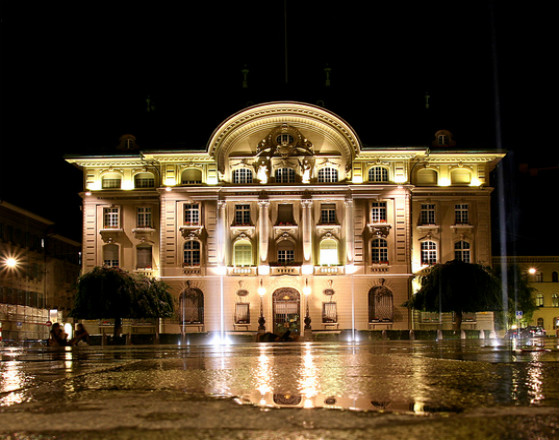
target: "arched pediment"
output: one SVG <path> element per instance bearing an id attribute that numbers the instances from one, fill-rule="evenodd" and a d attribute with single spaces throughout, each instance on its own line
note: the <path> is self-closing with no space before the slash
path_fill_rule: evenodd
<path id="1" fill-rule="evenodd" d="M 297 151 L 304 155 L 331 155 L 340 156 L 346 167 L 350 167 L 353 159 L 360 151 L 361 145 L 358 137 L 354 131 L 342 118 L 323 108 L 301 102 L 271 102 L 250 107 L 233 115 L 218 126 L 212 135 L 207 146 L 207 153 L 216 160 L 219 172 L 224 173 L 226 169 L 226 162 L 230 156 L 257 157 L 260 145 L 262 151 L 262 141 L 276 143 L 275 135 L 284 132 L 298 138 L 293 146 L 294 150 L 287 153 L 294 155 Z M 273 150 L 280 155 L 286 154 L 287 149 Z M 277 146 L 266 145 L 270 148 Z"/>

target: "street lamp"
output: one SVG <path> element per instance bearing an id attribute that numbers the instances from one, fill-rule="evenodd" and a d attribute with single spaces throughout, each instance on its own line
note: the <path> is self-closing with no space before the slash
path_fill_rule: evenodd
<path id="1" fill-rule="evenodd" d="M 305 325 L 304 330 L 311 330 L 311 320 L 309 312 L 309 296 L 311 293 L 311 289 L 308 284 L 308 280 L 306 277 L 305 281 L 305 285 L 303 289 L 303 292 L 305 296 L 306 302 L 306 317 L 305 315 L 304 321 Z"/>
<path id="2" fill-rule="evenodd" d="M 9 268 L 15 268 L 18 264 L 18 260 L 12 257 L 9 257 L 5 259 L 5 266 Z"/>
<path id="3" fill-rule="evenodd" d="M 258 292 L 260 299 L 260 316 L 258 320 L 259 325 L 258 330 L 259 333 L 264 333 L 265 331 L 265 323 L 266 323 L 263 312 L 263 296 L 265 295 L 266 291 L 266 290 L 263 285 L 262 280 L 261 278 L 260 280 L 260 284 L 258 288 Z"/>

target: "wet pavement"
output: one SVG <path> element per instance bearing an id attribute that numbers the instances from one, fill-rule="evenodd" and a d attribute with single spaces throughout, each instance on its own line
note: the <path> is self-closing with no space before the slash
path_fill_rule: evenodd
<path id="1" fill-rule="evenodd" d="M 423 439 L 429 436 L 440 439 L 558 439 L 558 339 L 537 340 L 535 346 L 512 347 L 501 341 L 384 341 L 365 343 L 250 343 L 229 345 L 147 346 L 127 346 L 64 348 L 0 348 L 0 438 L 13 439 L 160 439 Z"/>

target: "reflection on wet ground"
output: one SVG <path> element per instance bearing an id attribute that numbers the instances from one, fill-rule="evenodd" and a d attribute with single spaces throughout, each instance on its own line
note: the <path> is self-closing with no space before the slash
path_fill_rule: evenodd
<path id="1" fill-rule="evenodd" d="M 513 347 L 501 341 L 387 341 L 363 344 L 333 343 L 270 343 L 221 346 L 129 346 L 50 349 L 4 348 L 0 350 L 0 434 L 19 428 L 44 432 L 61 427 L 37 415 L 54 411 L 67 415 L 79 409 L 82 423 L 84 414 L 103 416 L 92 428 L 80 427 L 81 433 L 128 427 L 128 418 L 132 427 L 143 425 L 138 421 L 150 418 L 150 426 L 160 425 L 171 417 L 175 422 L 170 427 L 192 422 L 195 429 L 204 417 L 219 425 L 227 419 L 215 412 L 226 411 L 239 417 L 251 417 L 271 409 L 282 408 L 281 412 L 266 414 L 261 429 L 271 429 L 271 418 L 287 409 L 328 411 L 330 421 L 344 425 L 348 420 L 339 414 L 363 413 L 386 417 L 422 417 L 444 415 L 458 417 L 474 414 L 517 410 L 521 418 L 545 417 L 548 432 L 558 432 L 558 339 L 547 339 L 532 347 Z M 61 430 L 76 430 L 75 422 Z M 228 419 L 231 426 L 243 421 Z M 151 405 L 150 417 L 143 413 Z M 31 423 L 31 429 L 17 423 Z"/>

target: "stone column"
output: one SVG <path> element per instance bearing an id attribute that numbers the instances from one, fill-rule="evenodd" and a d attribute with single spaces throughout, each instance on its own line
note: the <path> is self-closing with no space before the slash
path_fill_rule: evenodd
<path id="1" fill-rule="evenodd" d="M 269 231 L 269 210 L 270 202 L 267 200 L 258 200 L 259 210 L 259 217 L 258 221 L 259 225 L 259 264 L 266 264 L 268 260 Z"/>
<path id="2" fill-rule="evenodd" d="M 352 264 L 354 260 L 354 225 L 353 206 L 354 204 L 352 199 L 349 198 L 344 201 L 345 209 L 345 223 L 346 259 L 345 264 Z"/>
<path id="3" fill-rule="evenodd" d="M 217 263 L 219 267 L 225 264 L 226 235 L 227 228 L 226 227 L 226 202 L 223 200 L 217 200 L 217 226 L 216 230 L 217 238 L 216 242 L 217 246 Z"/>
<path id="4" fill-rule="evenodd" d="M 311 210 L 313 206 L 313 201 L 305 198 L 302 202 L 302 230 L 303 252 L 303 264 L 311 263 L 312 255 L 312 219 Z"/>

